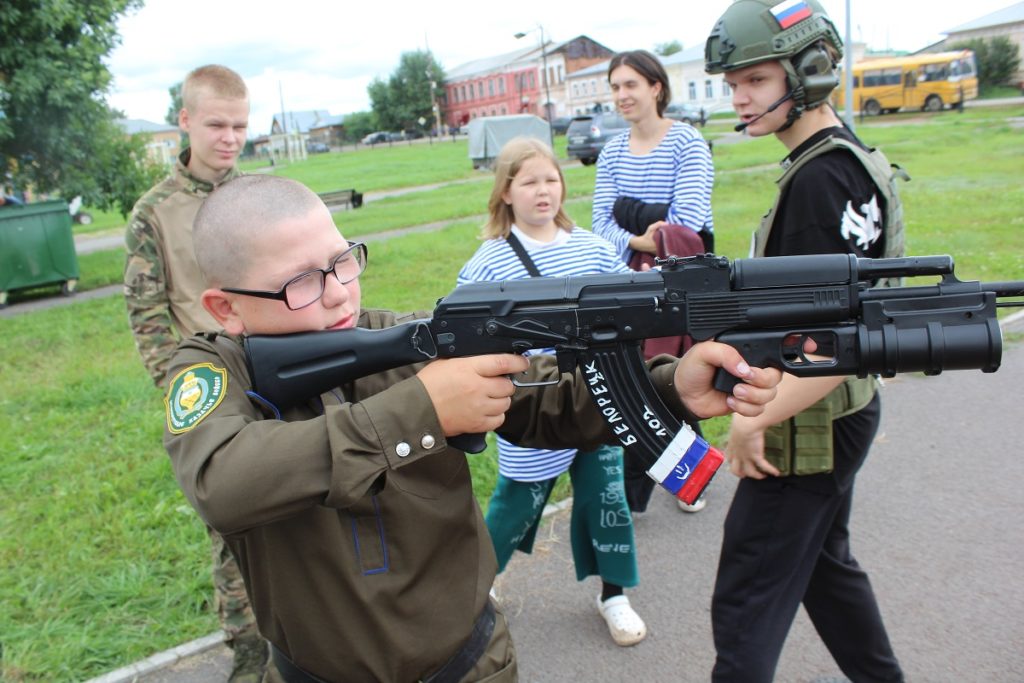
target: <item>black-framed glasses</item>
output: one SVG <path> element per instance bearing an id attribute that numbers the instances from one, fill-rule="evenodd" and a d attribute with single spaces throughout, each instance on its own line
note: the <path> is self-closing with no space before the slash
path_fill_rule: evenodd
<path id="1" fill-rule="evenodd" d="M 224 287 L 219 288 L 224 292 L 283 301 L 290 310 L 298 310 L 313 304 L 321 298 L 325 289 L 325 278 L 332 272 L 340 284 L 345 285 L 356 279 L 365 269 L 367 261 L 367 249 L 365 244 L 348 241 L 349 248 L 337 256 L 323 269 L 315 268 L 300 274 L 288 281 L 277 291 L 252 290 Z"/>

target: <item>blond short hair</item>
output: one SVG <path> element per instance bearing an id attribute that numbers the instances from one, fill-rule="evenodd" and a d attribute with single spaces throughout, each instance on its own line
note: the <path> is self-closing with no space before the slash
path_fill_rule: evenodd
<path id="1" fill-rule="evenodd" d="M 512 138 L 502 149 L 495 162 L 495 183 L 488 203 L 489 219 L 483 228 L 481 235 L 485 240 L 508 236 L 514 221 L 514 213 L 511 207 L 504 201 L 503 196 L 526 161 L 533 158 L 539 157 L 549 160 L 557 170 L 562 187 L 559 209 L 554 219 L 556 226 L 567 231 L 572 231 L 573 223 L 564 210 L 566 195 L 565 179 L 560 166 L 550 147 L 545 143 L 535 138 L 525 137 Z"/>
<path id="2" fill-rule="evenodd" d="M 243 79 L 236 72 L 225 66 L 212 64 L 199 67 L 188 73 L 183 82 L 181 92 L 183 107 L 191 112 L 197 107 L 201 93 L 211 94 L 217 97 L 248 100 L 249 94 Z"/>
<path id="3" fill-rule="evenodd" d="M 255 174 L 235 178 L 217 187 L 202 204 L 193 224 L 193 245 L 198 266 L 207 287 L 236 286 L 243 280 L 252 259 L 254 238 L 274 230 L 283 221 L 305 217 L 315 210 L 327 210 L 319 196 L 297 181 L 272 175 Z"/>

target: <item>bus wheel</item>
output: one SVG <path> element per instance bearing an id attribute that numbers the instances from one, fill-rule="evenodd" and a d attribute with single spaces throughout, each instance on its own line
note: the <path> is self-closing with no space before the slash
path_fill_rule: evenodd
<path id="1" fill-rule="evenodd" d="M 882 109 L 878 101 L 871 99 L 864 104 L 864 113 L 869 116 L 876 116 L 881 115 Z"/>
<path id="2" fill-rule="evenodd" d="M 943 103 L 941 98 L 937 95 L 928 95 L 925 101 L 924 107 L 924 111 L 935 112 L 943 110 Z"/>

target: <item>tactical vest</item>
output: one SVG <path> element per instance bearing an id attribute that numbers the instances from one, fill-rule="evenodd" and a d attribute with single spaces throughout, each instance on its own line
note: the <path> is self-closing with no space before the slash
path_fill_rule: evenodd
<path id="1" fill-rule="evenodd" d="M 847 377 L 842 383 L 821 400 L 788 420 L 767 429 L 765 433 L 765 457 L 783 475 L 806 475 L 832 471 L 833 467 L 833 448 L 832 421 L 859 411 L 869 403 L 877 390 L 878 380 L 874 377 L 861 378 Z M 754 236 L 751 256 L 763 257 L 770 232 L 786 189 L 797 171 L 813 159 L 836 149 L 844 149 L 852 153 L 865 169 L 885 201 L 884 257 L 903 257 L 905 244 L 902 206 L 896 185 L 897 179 L 910 180 L 910 176 L 897 165 L 891 164 L 882 152 L 876 149 L 866 150 L 846 139 L 829 136 L 816 143 L 794 161 L 784 162 L 784 173 L 777 181 L 779 193 L 774 206 L 763 218 Z M 901 286 L 900 278 L 879 280 L 877 287 Z"/>

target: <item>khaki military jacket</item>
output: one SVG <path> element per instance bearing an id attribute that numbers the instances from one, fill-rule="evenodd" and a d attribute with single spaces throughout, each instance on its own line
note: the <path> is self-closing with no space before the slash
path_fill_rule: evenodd
<path id="1" fill-rule="evenodd" d="M 492 545 L 474 495 L 466 454 L 448 446 L 423 384 L 414 376 L 419 364 L 369 376 L 279 415 L 252 394 L 243 348 L 229 337 L 208 335 L 184 340 L 171 363 L 165 443 L 182 490 L 206 522 L 223 535 L 239 562 L 261 633 L 301 668 L 327 681 L 414 681 L 440 668 L 467 638 L 488 597 L 497 567 Z M 592 403 L 583 382 L 569 379 L 554 387 L 518 389 L 501 434 L 533 447 L 590 447 L 616 441 Z M 670 408 L 687 416 L 672 387 L 673 359 L 664 355 L 653 362 L 652 377 Z M 359 326 L 378 329 L 404 321 L 385 311 L 363 311 Z M 527 376 L 528 381 L 556 375 L 552 357 L 537 357 Z"/>
<path id="2" fill-rule="evenodd" d="M 193 221 L 203 202 L 215 188 L 214 184 L 198 178 L 187 170 L 191 150 L 187 149 L 182 152 L 171 176 L 152 188 L 135 204 L 126 235 L 127 256 L 124 277 L 126 305 L 136 344 L 148 371 L 157 385 L 163 381 L 167 365 L 180 339 L 202 330 L 216 330 L 220 327 L 201 304 L 200 297 L 205 288 L 194 254 L 192 236 Z M 222 183 L 241 174 L 235 168 L 225 178 Z"/>

